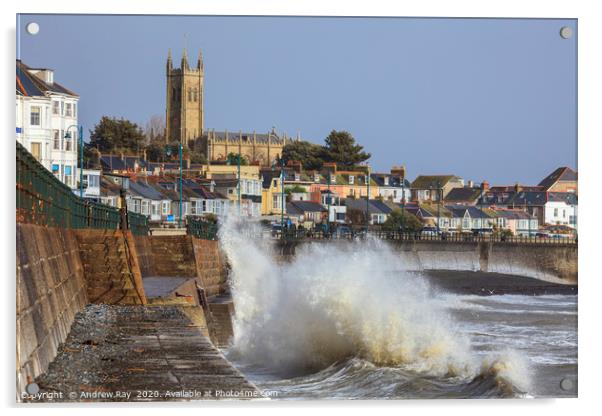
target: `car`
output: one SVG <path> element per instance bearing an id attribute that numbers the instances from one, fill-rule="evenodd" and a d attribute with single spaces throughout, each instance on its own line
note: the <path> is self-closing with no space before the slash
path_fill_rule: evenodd
<path id="1" fill-rule="evenodd" d="M 422 235 L 435 236 L 440 234 L 436 227 L 432 227 L 428 226 L 427 227 L 423 227 L 420 232 L 421 234 Z"/>

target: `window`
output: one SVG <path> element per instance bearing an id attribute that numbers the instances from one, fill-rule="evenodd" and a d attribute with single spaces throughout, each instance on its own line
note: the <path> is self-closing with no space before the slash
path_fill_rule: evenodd
<path id="1" fill-rule="evenodd" d="M 42 159 L 41 158 L 41 143 L 31 143 L 31 154 L 38 160 Z"/>
<path id="2" fill-rule="evenodd" d="M 76 118 L 77 118 L 77 103 L 73 103 L 73 117 Z"/>
<path id="3" fill-rule="evenodd" d="M 162 214 L 165 215 L 169 215 L 170 211 L 170 202 L 168 201 L 163 201 L 162 204 Z"/>
<path id="4" fill-rule="evenodd" d="M 554 208 L 554 217 L 558 217 L 558 208 Z"/>
<path id="5" fill-rule="evenodd" d="M 278 209 L 280 208 L 279 199 L 279 195 L 273 195 L 273 209 Z"/>
<path id="6" fill-rule="evenodd" d="M 194 102 L 197 102 L 198 100 L 198 92 L 196 87 L 194 90 Z"/>
<path id="7" fill-rule="evenodd" d="M 52 114 L 55 115 L 59 115 L 59 102 L 57 101 L 53 101 L 52 104 Z"/>
<path id="8" fill-rule="evenodd" d="M 53 174 L 58 175 L 59 173 L 59 165 L 57 164 L 53 164 L 52 167 L 52 172 Z"/>
<path id="9" fill-rule="evenodd" d="M 64 102 L 61 101 L 60 104 L 60 114 L 61 116 L 64 115 Z"/>
<path id="10" fill-rule="evenodd" d="M 144 215 L 149 215 L 149 201 L 147 200 L 142 200 L 141 203 L 141 213 Z"/>
<path id="11" fill-rule="evenodd" d="M 59 130 L 53 130 L 53 149 L 58 150 L 60 150 L 61 146 L 61 142 L 59 134 Z"/>
<path id="12" fill-rule="evenodd" d="M 65 112 L 65 116 L 70 117 L 72 116 L 72 104 L 70 103 L 66 103 Z"/>
<path id="13" fill-rule="evenodd" d="M 152 202 L 151 205 L 151 215 L 153 216 L 157 216 L 159 213 L 159 203 Z"/>
<path id="14" fill-rule="evenodd" d="M 65 151 L 69 151 L 73 149 L 72 148 L 71 144 L 72 142 L 70 137 L 66 137 L 65 140 L 64 145 L 65 143 Z"/>
<path id="15" fill-rule="evenodd" d="M 190 87 L 188 90 L 188 101 L 192 101 L 192 90 Z"/>
<path id="16" fill-rule="evenodd" d="M 567 210 L 563 209 L 563 218 L 566 218 L 566 211 Z"/>
<path id="17" fill-rule="evenodd" d="M 354 184 L 354 179 L 355 179 L 353 175 L 350 175 L 349 178 L 349 184 L 352 185 Z"/>
<path id="18" fill-rule="evenodd" d="M 32 106 L 30 112 L 30 125 L 35 126 L 40 126 L 41 124 L 41 107 L 37 106 Z"/>

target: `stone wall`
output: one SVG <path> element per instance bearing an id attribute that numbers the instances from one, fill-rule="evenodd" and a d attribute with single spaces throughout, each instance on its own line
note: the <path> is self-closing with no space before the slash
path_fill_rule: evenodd
<path id="1" fill-rule="evenodd" d="M 189 277 L 193 277 L 197 276 L 197 267 L 195 261 L 193 244 L 192 243 L 192 237 L 187 235 L 179 236 L 153 236 L 149 237 L 150 241 L 151 251 L 154 264 L 154 271 L 157 276 Z"/>
<path id="2" fill-rule="evenodd" d="M 198 278 L 200 279 L 200 283 L 205 290 L 206 296 L 212 296 L 226 291 L 226 284 L 227 274 L 225 257 L 219 247 L 219 243 L 216 241 L 192 238 L 193 246 Z"/>
<path id="3" fill-rule="evenodd" d="M 138 262 L 142 276 L 143 277 L 152 276 L 156 276 L 157 274 L 155 270 L 155 263 L 153 257 L 151 242 L 151 238 L 155 238 L 157 237 L 143 236 L 134 236 L 133 238 L 137 253 Z"/>
<path id="4" fill-rule="evenodd" d="M 119 230 L 84 229 L 74 231 L 79 244 L 81 260 L 84 268 L 88 298 L 91 303 L 122 304 L 126 305 L 139 304 L 146 304 L 142 280 L 134 238 L 130 231 L 124 233 Z"/>
<path id="5" fill-rule="evenodd" d="M 16 359 L 17 369 L 17 392 L 22 392 L 27 384 L 37 376 L 46 371 L 50 362 L 54 359 L 59 344 L 66 339 L 75 316 L 88 302 L 83 268 L 80 258 L 78 243 L 73 231 L 55 228 L 49 228 L 28 224 L 17 224 L 16 259 L 17 290 L 16 321 L 17 353 Z"/>

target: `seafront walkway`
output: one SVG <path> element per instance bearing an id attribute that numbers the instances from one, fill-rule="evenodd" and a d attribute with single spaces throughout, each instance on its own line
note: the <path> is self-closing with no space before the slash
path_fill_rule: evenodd
<path id="1" fill-rule="evenodd" d="M 145 401 L 240 399 L 263 399 L 261 392 L 244 377 L 222 354 L 203 333 L 206 329 L 195 323 L 177 306 L 150 306 L 88 305 L 76 317 L 69 335 L 46 373 L 38 377 L 35 381 L 40 390 L 37 395 L 21 398 L 28 402 Z"/>

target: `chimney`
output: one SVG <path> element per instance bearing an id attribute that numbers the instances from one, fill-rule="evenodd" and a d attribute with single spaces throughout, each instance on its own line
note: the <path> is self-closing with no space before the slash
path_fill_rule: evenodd
<path id="1" fill-rule="evenodd" d="M 295 173 L 300 174 L 302 169 L 302 164 L 300 161 L 296 160 L 292 160 L 288 162 L 287 165 L 292 168 Z"/>
<path id="2" fill-rule="evenodd" d="M 322 171 L 327 174 L 330 173 L 334 175 L 336 175 L 337 171 L 337 167 L 336 163 L 332 162 L 325 162 L 322 167 Z"/>
<path id="3" fill-rule="evenodd" d="M 398 176 L 403 179 L 405 179 L 406 171 L 405 166 L 394 166 L 391 170 L 390 172 L 392 176 Z"/>
<path id="4" fill-rule="evenodd" d="M 54 81 L 54 71 L 51 69 L 41 68 L 39 69 L 31 69 L 29 72 L 31 73 L 39 79 L 46 83 L 46 84 L 53 85 Z"/>

